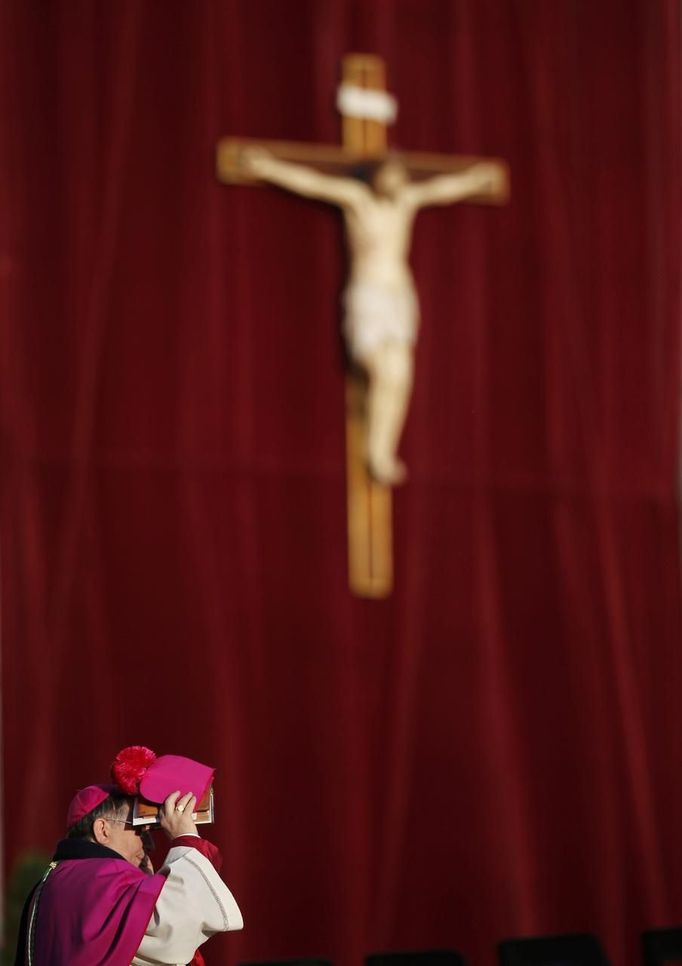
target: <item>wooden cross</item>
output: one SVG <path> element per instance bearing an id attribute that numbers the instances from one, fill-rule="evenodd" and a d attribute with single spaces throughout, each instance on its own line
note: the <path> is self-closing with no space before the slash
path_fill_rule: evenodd
<path id="1" fill-rule="evenodd" d="M 217 175 L 222 182 L 230 184 L 257 184 L 257 179 L 245 172 L 239 160 L 244 147 L 257 146 L 265 148 L 275 157 L 312 166 L 331 174 L 345 174 L 353 164 L 382 156 L 387 152 L 387 124 L 385 108 L 391 104 L 386 91 L 384 62 L 377 56 L 350 54 L 343 59 L 341 93 L 355 98 L 359 106 L 344 107 L 344 98 L 340 96 L 339 105 L 342 115 L 342 146 L 224 137 L 217 146 Z M 382 598 L 390 594 L 393 584 L 392 522 L 391 488 L 378 483 L 370 477 L 366 465 L 365 379 L 352 369 L 347 373 L 346 398 L 347 496 L 349 583 L 352 591 L 361 597 Z M 480 157 L 401 152 L 401 159 L 408 168 L 413 181 L 439 174 L 461 171 L 484 159 Z M 471 202 L 502 204 L 508 199 L 507 169 L 503 161 L 494 160 L 502 174 L 498 184 L 485 193 L 467 198 Z"/>

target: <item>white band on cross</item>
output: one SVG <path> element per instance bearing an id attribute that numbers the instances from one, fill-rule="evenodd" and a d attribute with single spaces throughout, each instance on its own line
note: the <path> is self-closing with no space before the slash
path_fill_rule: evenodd
<path id="1" fill-rule="evenodd" d="M 392 124 L 397 116 L 397 103 L 396 98 L 384 91 L 364 88 L 350 84 L 341 84 L 338 89 L 336 107 L 342 115 L 376 121 L 386 124 Z"/>

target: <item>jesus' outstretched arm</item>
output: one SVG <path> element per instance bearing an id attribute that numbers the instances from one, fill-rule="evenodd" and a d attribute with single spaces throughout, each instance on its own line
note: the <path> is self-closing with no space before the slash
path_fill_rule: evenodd
<path id="1" fill-rule="evenodd" d="M 261 148 L 247 148 L 242 153 L 241 158 L 243 169 L 255 177 L 300 195 L 329 202 L 344 207 L 348 207 L 362 204 L 368 194 L 368 188 L 352 178 L 330 176 L 304 165 L 283 161 Z"/>
<path id="2" fill-rule="evenodd" d="M 436 176 L 422 182 L 412 182 L 404 190 L 409 201 L 417 207 L 451 204 L 473 196 L 496 194 L 506 186 L 506 175 L 504 169 L 495 163 L 481 162 L 461 172 Z"/>

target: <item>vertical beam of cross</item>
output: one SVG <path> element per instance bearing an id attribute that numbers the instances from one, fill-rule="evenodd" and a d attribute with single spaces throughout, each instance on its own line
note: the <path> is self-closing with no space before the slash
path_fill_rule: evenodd
<path id="1" fill-rule="evenodd" d="M 363 375 L 350 370 L 346 378 L 347 507 L 349 582 L 351 590 L 360 597 L 383 598 L 390 594 L 393 584 L 392 522 L 392 497 L 390 488 L 374 481 L 369 475 L 366 462 L 366 381 Z M 385 153 L 387 145 L 387 126 L 382 121 L 345 114 L 342 121 L 343 148 L 350 154 L 369 158 Z M 344 58 L 342 66 L 342 84 L 365 90 L 385 91 L 385 68 L 382 59 L 369 55 L 350 55 Z"/>

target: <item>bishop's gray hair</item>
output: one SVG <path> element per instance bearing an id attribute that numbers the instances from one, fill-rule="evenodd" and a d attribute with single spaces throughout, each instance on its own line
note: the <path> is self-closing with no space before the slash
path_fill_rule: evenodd
<path id="1" fill-rule="evenodd" d="M 110 795 L 67 830 L 67 838 L 74 839 L 93 839 L 93 826 L 95 821 L 100 818 L 111 817 L 118 817 L 128 805 L 131 800 L 129 796 L 122 793 L 115 793 Z"/>

